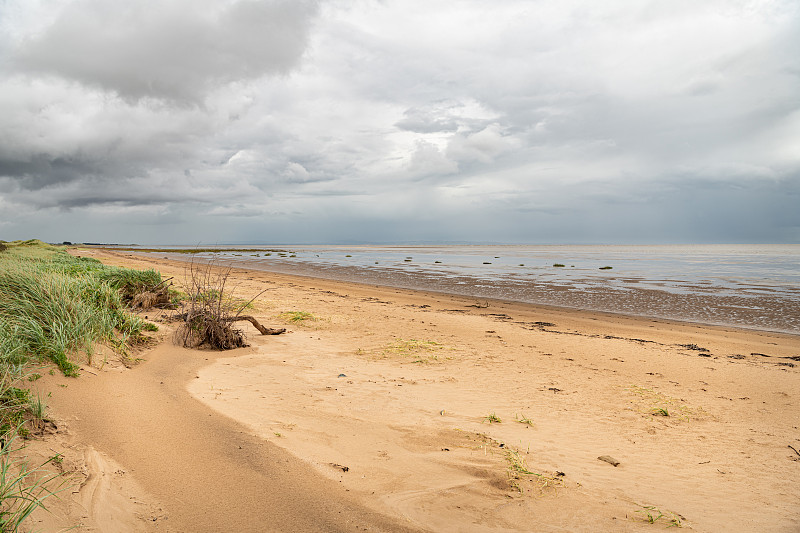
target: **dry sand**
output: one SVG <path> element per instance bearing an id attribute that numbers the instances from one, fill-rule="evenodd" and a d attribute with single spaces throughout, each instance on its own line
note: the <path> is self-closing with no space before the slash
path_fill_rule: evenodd
<path id="1" fill-rule="evenodd" d="M 251 312 L 267 325 L 289 327 L 285 336 L 262 336 L 243 322 L 251 347 L 222 353 L 174 347 L 165 325 L 158 348 L 139 354 L 144 361 L 130 370 L 97 357 L 78 380 L 48 375 L 33 384 L 46 394 L 58 429 L 53 438 L 33 443 L 34 453 L 65 450 L 64 466 L 83 484 L 54 506 L 53 516 L 37 515 L 38 526 L 52 532 L 59 525 L 83 524 L 86 531 L 445 531 L 653 531 L 680 521 L 682 528 L 706 532 L 800 532 L 800 455 L 790 447 L 800 450 L 800 360 L 800 337 L 490 301 L 234 269 L 231 277 L 238 296 L 249 297 L 266 289 Z M 166 276 L 184 277 L 185 263 L 99 250 L 79 250 L 111 264 L 158 269 Z M 295 325 L 277 317 L 284 311 L 306 311 L 317 317 Z M 597 459 L 611 455 L 619 466 Z"/>

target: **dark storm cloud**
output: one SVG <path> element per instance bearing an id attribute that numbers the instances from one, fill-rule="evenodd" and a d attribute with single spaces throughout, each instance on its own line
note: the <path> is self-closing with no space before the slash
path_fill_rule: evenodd
<path id="1" fill-rule="evenodd" d="M 0 158 L 0 177 L 12 177 L 18 179 L 21 187 L 32 190 L 43 188 L 54 183 L 71 181 L 96 173 L 97 168 L 88 162 L 66 158 L 52 158 L 45 154 L 37 154 L 27 160 L 23 161 Z"/>
<path id="2" fill-rule="evenodd" d="M 128 2 L 119 3 L 100 0 L 81 0 L 67 5 L 56 20 L 40 34 L 28 37 L 20 43 L 14 58 L 14 65 L 23 72 L 50 74 L 115 93 L 127 99 L 158 98 L 182 102 L 200 102 L 208 90 L 219 84 L 257 78 L 266 74 L 287 73 L 294 67 L 306 48 L 310 23 L 317 10 L 315 2 L 290 0 L 222 2 L 187 0 Z"/>

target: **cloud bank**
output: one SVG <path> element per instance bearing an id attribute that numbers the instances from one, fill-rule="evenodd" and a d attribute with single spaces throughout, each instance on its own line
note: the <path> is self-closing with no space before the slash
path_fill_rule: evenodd
<path id="1" fill-rule="evenodd" d="M 226 0 L 137 2 L 130 6 L 104 0 L 15 1 L 0 5 L 0 219 L 0 238 L 157 243 L 260 242 L 800 242 L 800 99 L 800 7 L 791 1 L 627 2 L 487 2 Z"/>

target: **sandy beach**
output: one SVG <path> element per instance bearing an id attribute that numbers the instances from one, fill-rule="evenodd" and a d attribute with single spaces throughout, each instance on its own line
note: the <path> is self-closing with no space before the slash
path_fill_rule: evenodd
<path id="1" fill-rule="evenodd" d="M 78 379 L 48 374 L 31 385 L 47 396 L 54 425 L 49 438 L 31 443 L 32 453 L 64 452 L 63 470 L 73 472 L 78 485 L 52 506 L 53 514 L 37 514 L 33 527 L 48 531 L 81 523 L 84 531 L 208 532 L 217 531 L 412 531 L 460 532 L 653 531 L 676 525 L 699 532 L 799 532 L 800 523 L 800 336 L 630 317 L 233 269 L 229 285 L 241 299 L 260 295 L 249 312 L 267 326 L 287 327 L 285 335 L 263 336 L 243 322 L 250 347 L 230 351 L 188 350 L 175 345 L 163 311 L 144 313 L 160 325 L 159 343 L 136 354 L 142 361 L 129 368 L 97 353 Z M 78 249 L 71 252 L 129 268 L 155 268 L 180 286 L 187 267 L 183 262 L 99 249 Z M 295 323 L 280 316 L 287 312 L 309 312 L 311 317 Z"/>

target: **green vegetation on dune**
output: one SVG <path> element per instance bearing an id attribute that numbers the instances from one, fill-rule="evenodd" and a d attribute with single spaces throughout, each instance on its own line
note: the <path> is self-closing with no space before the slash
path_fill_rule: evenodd
<path id="1" fill-rule="evenodd" d="M 91 357 L 96 343 L 106 343 L 125 354 L 126 345 L 139 341 L 146 322 L 128 311 L 124 303 L 135 294 L 161 284 L 161 275 L 152 270 L 143 272 L 106 266 L 94 259 L 72 257 L 63 250 L 43 243 L 25 242 L 6 243 L 7 249 L 0 253 L 0 347 L 0 363 L 7 361 L 16 364 L 34 360 L 51 359 L 66 375 L 76 375 L 78 366 L 69 357 L 82 352 Z"/>
<path id="2" fill-rule="evenodd" d="M 19 384 L 25 381 L 28 365 L 51 361 L 67 376 L 76 376 L 79 368 L 75 360 L 83 354 L 89 362 L 97 344 L 104 344 L 127 358 L 129 346 L 146 340 L 141 331 L 157 329 L 130 312 L 127 306 L 145 293 L 154 297 L 166 292 L 160 274 L 154 270 L 142 271 L 107 266 L 94 259 L 70 256 L 62 247 L 52 246 L 37 240 L 0 242 L 0 531 L 15 531 L 34 509 L 43 506 L 44 499 L 63 489 L 67 480 L 60 474 L 45 475 L 42 469 L 46 464 L 32 468 L 24 457 L 19 459 L 20 447 L 10 445 L 20 436 L 24 436 L 44 420 L 46 407 L 42 398 L 36 397 Z"/>

